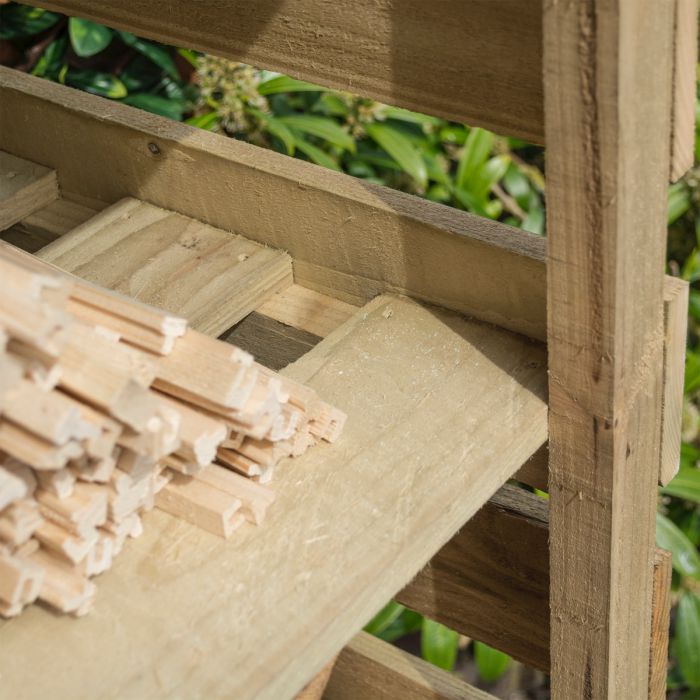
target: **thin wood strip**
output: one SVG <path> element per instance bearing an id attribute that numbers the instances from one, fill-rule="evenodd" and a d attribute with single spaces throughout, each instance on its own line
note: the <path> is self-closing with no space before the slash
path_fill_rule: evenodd
<path id="1" fill-rule="evenodd" d="M 666 276 L 664 288 L 664 322 L 665 338 L 663 358 L 663 395 L 659 481 L 660 485 L 666 485 L 678 472 L 680 460 L 686 344 L 687 340 L 689 284 L 683 280 Z"/>
<path id="2" fill-rule="evenodd" d="M 698 54 L 698 0 L 675 0 L 673 80 L 673 111 L 671 135 L 671 165 L 670 178 L 672 182 L 680 179 L 693 164 L 695 148 L 696 78 Z"/>
<path id="3" fill-rule="evenodd" d="M 456 676 L 448 673 L 421 659 L 366 633 L 361 632 L 343 649 L 335 665 L 324 697 L 328 700 L 391 700 L 404 700 L 495 700 L 494 696 L 465 683 Z"/>
<path id="4" fill-rule="evenodd" d="M 543 136 L 541 62 L 541 4 L 536 0 L 447 0 L 435 5 L 417 0 L 404 0 L 399 7 L 388 1 L 357 0 L 351 5 L 328 4 L 320 0 L 300 0 L 288 6 L 244 2 L 231 9 L 226 3 L 214 2 L 193 6 L 181 1 L 171 3 L 166 18 L 148 0 L 114 0 L 96 5 L 88 0 L 50 0 L 42 6 L 117 27 L 163 42 L 224 56 L 403 107 L 477 125 L 540 143 Z"/>
<path id="5" fill-rule="evenodd" d="M 652 617 L 651 653 L 649 683 L 649 700 L 666 700 L 668 667 L 669 632 L 671 621 L 671 597 L 672 557 L 670 552 L 657 548 L 654 557 L 654 601 Z"/>

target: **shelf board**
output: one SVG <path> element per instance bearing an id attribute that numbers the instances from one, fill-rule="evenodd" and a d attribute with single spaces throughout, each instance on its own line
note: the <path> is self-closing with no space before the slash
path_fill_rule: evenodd
<path id="1" fill-rule="evenodd" d="M 547 438 L 546 357 L 542 347 L 510 333 L 402 298 L 382 296 L 369 303 L 284 372 L 311 385 L 325 399 L 349 413 L 345 433 L 335 445 L 322 445 L 296 460 L 281 465 L 272 485 L 279 495 L 262 527 L 245 526 L 226 542 L 156 510 L 145 517 L 145 534 L 127 545 L 111 571 L 101 576 L 95 611 L 81 620 L 56 616 L 37 606 L 0 626 L 0 672 L 4 692 L 13 697 L 221 697 L 277 699 L 293 696 L 431 557 Z"/>

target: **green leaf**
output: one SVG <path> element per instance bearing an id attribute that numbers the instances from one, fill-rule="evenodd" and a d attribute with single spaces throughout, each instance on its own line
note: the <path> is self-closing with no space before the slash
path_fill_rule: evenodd
<path id="1" fill-rule="evenodd" d="M 700 461 L 700 449 L 699 449 L 693 445 L 683 442 L 681 445 L 681 467 L 696 467 Z"/>
<path id="2" fill-rule="evenodd" d="M 300 136 L 295 134 L 295 147 L 310 159 L 310 160 L 318 165 L 335 170 L 340 171 L 341 169 L 337 162 L 329 155 L 321 149 L 307 141 Z"/>
<path id="3" fill-rule="evenodd" d="M 392 624 L 402 613 L 405 609 L 404 606 L 392 600 L 377 613 L 364 628 L 364 632 L 377 636 Z"/>
<path id="4" fill-rule="evenodd" d="M 115 76 L 110 74 L 93 71 L 68 71 L 65 76 L 65 83 L 97 95 L 114 99 L 120 99 L 126 97 L 128 92 L 124 84 Z"/>
<path id="5" fill-rule="evenodd" d="M 213 111 L 208 113 L 203 114 L 188 118 L 185 123 L 192 126 L 206 130 L 211 130 L 215 128 L 219 122 L 219 118 L 216 112 Z"/>
<path id="6" fill-rule="evenodd" d="M 323 91 L 323 87 L 293 78 L 285 75 L 277 75 L 258 84 L 258 94 L 265 96 L 282 93 L 295 92 Z"/>
<path id="7" fill-rule="evenodd" d="M 510 156 L 504 155 L 500 155 L 489 159 L 475 175 L 472 181 L 470 190 L 477 198 L 486 198 L 492 187 L 500 181 L 505 175 L 511 161 Z"/>
<path id="8" fill-rule="evenodd" d="M 71 16 L 69 19 L 69 35 L 73 49 L 78 56 L 85 57 L 89 57 L 94 55 L 105 49 L 111 42 L 113 34 L 112 30 L 104 26 L 88 20 Z"/>
<path id="9" fill-rule="evenodd" d="M 690 394 L 697 390 L 700 386 L 700 354 L 689 350 L 686 354 L 686 360 L 684 384 L 684 394 Z"/>
<path id="10" fill-rule="evenodd" d="M 690 191 L 685 182 L 681 181 L 674 184 L 669 188 L 668 197 L 668 225 L 672 224 L 682 216 L 689 210 L 691 204 Z"/>
<path id="11" fill-rule="evenodd" d="M 420 630 L 422 626 L 423 617 L 419 614 L 411 610 L 406 609 L 401 613 L 399 617 L 395 620 L 379 634 L 376 636 L 387 642 L 392 643 L 401 638 Z"/>
<path id="12" fill-rule="evenodd" d="M 64 58 L 68 41 L 67 36 L 63 34 L 50 43 L 31 72 L 35 76 L 55 79 L 64 64 Z"/>
<path id="13" fill-rule="evenodd" d="M 458 648 L 458 633 L 434 621 L 424 618 L 422 623 L 421 644 L 421 653 L 424 659 L 436 666 L 447 671 L 452 670 L 456 661 Z"/>
<path id="14" fill-rule="evenodd" d="M 656 513 L 656 539 L 657 545 L 671 552 L 672 556 L 674 569 L 682 575 L 700 580 L 700 555 L 695 547 L 681 530 L 668 518 L 660 513 Z"/>
<path id="15" fill-rule="evenodd" d="M 669 484 L 661 488 L 661 493 L 694 502 L 700 504 L 700 471 L 696 468 L 681 467 L 678 473 Z"/>
<path id="16" fill-rule="evenodd" d="M 372 123 L 365 126 L 368 135 L 373 140 L 396 161 L 398 165 L 416 181 L 421 188 L 426 188 L 428 179 L 426 163 L 420 153 L 407 137 L 397 129 L 388 124 Z"/>
<path id="17" fill-rule="evenodd" d="M 293 130 L 317 137 L 344 150 L 355 153 L 355 144 L 353 138 L 333 120 L 325 117 L 310 115 L 297 114 L 293 115 L 277 117 L 277 120 Z"/>
<path id="18" fill-rule="evenodd" d="M 538 235 L 542 235 L 544 231 L 545 217 L 545 212 L 540 203 L 531 207 L 522 223 L 522 228 L 525 230 Z"/>
<path id="19" fill-rule="evenodd" d="M 480 128 L 472 128 L 469 133 L 458 165 L 456 180 L 456 185 L 461 189 L 467 191 L 471 191 L 471 185 L 476 175 L 485 163 L 491 151 L 493 143 L 493 133 Z"/>
<path id="20" fill-rule="evenodd" d="M 690 592 L 685 592 L 681 598 L 678 607 L 676 619 L 676 639 L 675 649 L 680 670 L 688 685 L 693 689 L 700 689 L 700 598 Z"/>
<path id="21" fill-rule="evenodd" d="M 419 125 L 424 128 L 441 126 L 445 124 L 445 121 L 439 118 L 414 112 L 406 109 L 389 106 L 384 106 L 382 111 L 386 119 L 393 119 Z"/>
<path id="22" fill-rule="evenodd" d="M 174 120 L 181 120 L 183 115 L 183 108 L 181 104 L 176 101 L 163 97 L 147 93 L 140 93 L 138 94 L 129 95 L 123 99 L 124 103 L 144 110 L 152 113 L 167 117 Z"/>
<path id="23" fill-rule="evenodd" d="M 169 75 L 173 80 L 178 80 L 180 76 L 173 59 L 169 48 L 159 44 L 137 37 L 131 33 L 126 31 L 119 31 L 118 33 L 123 42 L 145 56 Z"/>
<path id="24" fill-rule="evenodd" d="M 0 5 L 0 39 L 17 39 L 31 37 L 50 28 L 61 19 L 61 15 L 39 8 L 13 3 Z"/>
<path id="25" fill-rule="evenodd" d="M 268 132 L 280 140 L 284 146 L 288 155 L 293 156 L 295 151 L 296 143 L 297 139 L 293 133 L 284 123 L 273 117 L 268 117 L 265 121 L 265 125 Z"/>
<path id="26" fill-rule="evenodd" d="M 527 210 L 529 205 L 531 189 L 530 182 L 526 175 L 515 165 L 511 164 L 506 173 L 503 182 L 504 187 L 509 194 L 513 197 L 521 208 Z"/>
<path id="27" fill-rule="evenodd" d="M 487 683 L 492 683 L 498 680 L 506 671 L 511 663 L 511 658 L 506 654 L 479 641 L 474 641 L 474 648 L 475 660 L 481 680 Z"/>

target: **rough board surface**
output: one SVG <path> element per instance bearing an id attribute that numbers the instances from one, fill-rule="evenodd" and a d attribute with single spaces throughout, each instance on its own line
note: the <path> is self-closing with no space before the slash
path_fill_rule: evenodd
<path id="1" fill-rule="evenodd" d="M 322 396 L 349 413 L 342 439 L 282 467 L 274 480 L 278 498 L 262 528 L 243 527 L 235 541 L 225 542 L 159 512 L 147 515 L 144 535 L 125 550 L 116 566 L 100 579 L 100 594 L 93 614 L 79 620 L 57 618 L 38 608 L 0 627 L 0 678 L 8 698 L 65 697 L 135 698 L 156 697 L 280 699 L 293 696 L 395 592 L 399 590 L 547 438 L 546 361 L 542 348 L 515 335 L 395 297 L 380 297 L 365 307 L 285 372 L 308 383 Z M 42 674 L 35 673 L 36 659 L 41 658 Z"/>

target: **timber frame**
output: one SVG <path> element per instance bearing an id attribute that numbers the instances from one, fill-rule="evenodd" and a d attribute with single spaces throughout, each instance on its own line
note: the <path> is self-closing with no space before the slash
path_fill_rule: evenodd
<path id="1" fill-rule="evenodd" d="M 410 320 L 437 306 L 429 321 L 458 325 L 486 356 L 504 341 L 528 361 L 507 371 L 536 398 L 503 384 L 520 402 L 519 438 L 499 452 L 500 434 L 473 457 L 499 466 L 474 488 L 480 496 L 439 494 L 449 514 L 410 522 L 418 547 L 408 535 L 392 550 L 397 566 L 380 577 L 365 573 L 352 596 L 328 600 L 312 621 L 295 620 L 300 634 L 276 645 L 280 666 L 237 683 L 230 669 L 239 657 L 224 651 L 227 629 L 209 616 L 194 631 L 203 665 L 186 673 L 189 648 L 176 638 L 157 647 L 145 638 L 116 641 L 124 674 L 85 676 L 93 694 L 184 696 L 293 697 L 340 651 L 325 696 L 329 698 L 485 698 L 490 697 L 379 642 L 357 633 L 388 596 L 550 674 L 554 700 L 665 698 L 671 558 L 654 546 L 656 485 L 672 479 L 678 464 L 687 285 L 664 275 L 666 187 L 693 164 L 697 0 L 507 0 L 375 1 L 340 4 L 321 0 L 168 2 L 168 14 L 150 0 L 46 0 L 41 7 L 89 18 L 160 41 L 181 44 L 406 107 L 543 143 L 547 150 L 547 239 L 361 181 L 0 67 L 0 150 L 56 171 L 41 184 L 44 200 L 11 220 L 0 237 L 25 246 L 48 242 L 126 196 L 137 198 L 290 253 L 295 285 L 278 299 L 267 299 L 231 333 L 232 343 L 274 332 L 305 351 L 318 342 L 328 355 L 369 316 L 390 308 L 392 295 L 405 295 L 427 306 L 403 302 L 396 308 Z M 51 686 L 22 676 L 28 667 L 9 654 L 45 629 L 55 644 L 81 633 L 34 610 L 31 619 L 0 624 L 0 673 L 30 698 Z M 299 379 L 311 378 L 321 365 L 312 351 L 289 370 Z M 211 557 L 236 567 L 236 543 L 211 549 Z M 110 575 L 104 586 L 118 597 L 130 581 Z M 309 294 L 324 311 L 311 321 L 297 310 L 310 309 Z M 507 479 L 549 491 L 548 503 Z M 430 490 L 430 483 L 408 480 L 406 488 Z M 145 661 L 165 673 L 149 679 Z M 211 573 L 194 553 L 189 562 Z"/>

